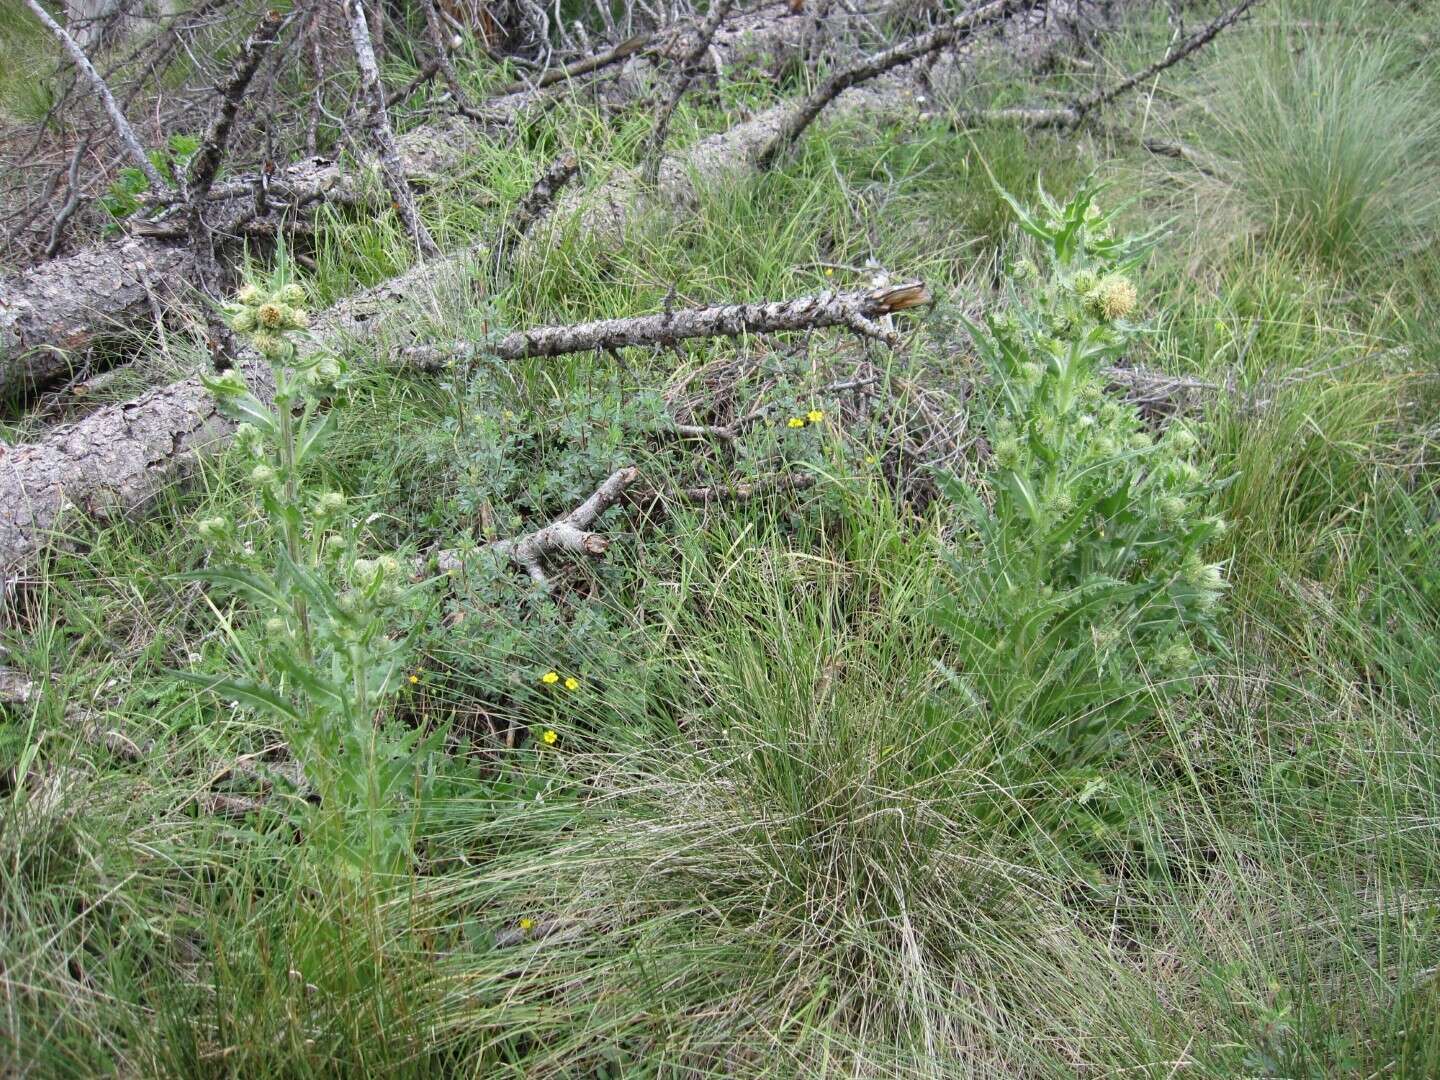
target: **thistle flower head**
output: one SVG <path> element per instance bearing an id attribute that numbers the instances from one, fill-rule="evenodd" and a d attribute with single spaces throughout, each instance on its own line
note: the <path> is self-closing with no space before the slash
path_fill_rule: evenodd
<path id="1" fill-rule="evenodd" d="M 255 309 L 248 307 L 239 307 L 230 315 L 230 324 L 233 330 L 239 333 L 251 333 L 257 328 L 257 322 Z"/>
<path id="2" fill-rule="evenodd" d="M 254 308 L 264 302 L 265 296 L 261 289 L 252 284 L 247 284 L 238 289 L 237 298 L 240 303 Z"/>
<path id="3" fill-rule="evenodd" d="M 1125 277 L 1117 275 L 1109 275 L 1099 282 L 1093 295 L 1093 302 L 1096 315 L 1104 321 L 1109 322 L 1124 318 L 1136 309 L 1138 302 L 1138 295 L 1134 285 Z"/>
<path id="4" fill-rule="evenodd" d="M 260 325 L 268 330 L 276 330 L 284 328 L 288 322 L 288 309 L 283 305 L 272 301 L 261 305 L 255 311 L 255 316 Z"/>
<path id="5" fill-rule="evenodd" d="M 250 473 L 250 480 L 258 486 L 267 486 L 274 483 L 278 477 L 278 473 L 271 465 L 261 463 L 255 466 Z"/>
<path id="6" fill-rule="evenodd" d="M 298 305 L 304 302 L 306 296 L 304 288 L 300 284 L 292 283 L 283 287 L 277 295 L 278 299 L 288 305 Z"/>
<path id="7" fill-rule="evenodd" d="M 325 492 L 318 497 L 315 502 L 315 513 L 322 518 L 331 518 L 343 512 L 346 505 L 346 501 L 344 495 L 338 492 Z"/>
<path id="8" fill-rule="evenodd" d="M 224 516 L 215 516 L 202 519 L 196 525 L 197 533 L 202 540 L 208 543 L 214 543 L 225 538 L 229 531 L 229 522 Z"/>

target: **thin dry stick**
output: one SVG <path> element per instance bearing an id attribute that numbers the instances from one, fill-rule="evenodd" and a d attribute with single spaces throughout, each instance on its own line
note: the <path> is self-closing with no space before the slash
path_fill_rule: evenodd
<path id="1" fill-rule="evenodd" d="M 652 185 L 656 182 L 672 115 L 698 73 L 715 33 L 729 12 L 734 0 L 717 0 L 699 31 L 694 47 L 681 63 L 679 75 L 668 98 L 661 108 L 651 135 L 641 156 L 645 163 L 643 175 L 646 183 Z"/>
<path id="2" fill-rule="evenodd" d="M 642 33 L 625 41 L 606 52 L 595 56 L 584 58 L 564 67 L 549 71 L 533 82 L 519 81 L 500 89 L 495 96 L 500 97 L 545 88 L 555 83 L 584 75 L 629 58 L 645 46 L 652 36 L 648 33 Z"/>
<path id="3" fill-rule="evenodd" d="M 415 345 L 398 350 L 395 358 L 404 365 L 420 370 L 436 370 L 450 363 L 488 356 L 505 361 L 537 357 L 549 357 L 634 346 L 673 345 L 686 339 L 784 332 L 842 325 L 897 346 L 900 336 L 878 325 L 875 320 L 889 314 L 925 306 L 932 298 L 922 283 L 912 282 L 862 291 L 830 292 L 780 302 L 718 305 L 649 315 L 516 331 L 491 344 L 461 343 L 449 346 Z"/>
<path id="4" fill-rule="evenodd" d="M 1011 121 L 1033 128 L 1073 129 L 1081 124 L 1088 115 L 1196 52 L 1262 0 L 1242 0 L 1183 41 L 1172 45 L 1160 59 L 1114 84 L 1076 99 L 1066 106 L 1057 108 L 1025 108 L 1001 109 L 979 114 L 979 118 L 986 121 Z"/>
<path id="5" fill-rule="evenodd" d="M 81 195 L 79 184 L 79 167 L 84 154 L 89 147 L 89 137 L 85 136 L 78 144 L 72 156 L 67 174 L 68 190 L 66 201 L 54 219 L 44 255 L 47 259 L 53 257 L 62 242 L 64 226 L 79 206 Z"/>
<path id="6" fill-rule="evenodd" d="M 763 172 L 773 166 L 781 152 L 790 147 L 830 103 L 843 92 L 920 58 L 962 43 L 981 31 L 1016 13 L 1038 6 L 1043 0 L 990 0 L 971 9 L 949 25 L 914 38 L 834 75 L 792 113 L 757 158 L 757 168 Z"/>
<path id="7" fill-rule="evenodd" d="M 107 84 L 96 70 L 84 51 L 68 32 L 55 21 L 37 0 L 26 0 L 27 5 L 36 16 L 59 40 L 66 51 L 99 96 L 119 139 L 134 163 L 144 175 L 152 191 L 157 197 L 169 194 L 170 188 L 148 157 L 125 116 L 117 104 Z"/>
<path id="8" fill-rule="evenodd" d="M 440 251 L 420 216 L 406 179 L 385 105 L 385 95 L 366 19 L 362 0 L 347 0 L 349 23 L 353 47 L 361 76 L 362 90 L 368 102 L 367 125 L 376 148 L 383 177 L 389 194 L 422 258 L 426 259 L 438 256 Z"/>
<path id="9" fill-rule="evenodd" d="M 579 172 L 579 160 L 574 151 L 567 149 L 550 165 L 523 198 L 516 205 L 502 228 L 495 244 L 494 267 L 497 279 L 504 271 L 514 250 L 533 225 L 547 213 L 560 193 Z"/>
<path id="10" fill-rule="evenodd" d="M 472 106 L 467 95 L 449 58 L 447 41 L 435 0 L 421 0 L 426 22 L 426 32 L 431 46 L 435 51 L 435 59 L 431 62 L 442 76 L 454 100 L 457 111 L 468 118 L 483 122 L 490 119 Z"/>

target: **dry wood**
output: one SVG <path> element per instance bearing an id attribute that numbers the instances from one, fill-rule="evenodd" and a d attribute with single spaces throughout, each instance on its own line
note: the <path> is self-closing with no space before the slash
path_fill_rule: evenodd
<path id="1" fill-rule="evenodd" d="M 1236 22 L 1249 10 L 1264 0 L 1241 0 L 1184 40 L 1172 44 L 1161 57 L 1146 67 L 1125 77 L 1112 85 L 1075 99 L 1066 106 L 1051 108 L 1021 107 L 993 110 L 978 114 L 968 114 L 966 120 L 978 118 L 987 122 L 1009 122 L 1032 128 L 1069 130 L 1080 125 L 1093 112 L 1190 56 L 1215 38 L 1222 31 Z"/>
<path id="2" fill-rule="evenodd" d="M 1038 7 L 1043 0 L 989 0 L 970 9 L 949 25 L 911 39 L 832 76 L 809 98 L 791 113 L 770 142 L 758 155 L 756 165 L 761 171 L 770 168 L 781 153 L 793 144 L 829 104 L 846 91 L 884 75 L 899 67 L 962 43 L 981 31 L 1025 10 Z"/>
<path id="3" fill-rule="evenodd" d="M 100 245 L 42 264 L 0 281 L 0 401 L 12 400 L 71 378 L 102 346 L 109 347 L 118 334 L 149 321 L 155 303 L 166 304 L 180 297 L 195 274 L 196 261 L 190 249 L 171 242 L 188 238 L 188 228 L 182 220 L 155 225 L 135 224 L 137 235 L 120 242 Z M 293 223 L 306 208 L 324 201 L 353 206 L 365 198 L 364 186 L 332 159 L 313 157 L 278 170 L 272 177 L 238 176 L 213 183 L 205 207 L 206 226 L 218 241 L 238 241 L 257 230 L 272 231 L 277 220 Z M 407 179 L 427 183 L 451 171 L 481 138 L 502 133 L 504 124 L 542 100 L 544 93 L 524 86 L 488 103 L 485 112 L 496 119 L 493 127 L 451 123 L 418 128 L 395 138 Z M 728 64 L 789 57 L 803 45 L 803 20 L 790 18 L 784 0 L 775 0 L 750 13 L 734 15 L 715 35 L 710 48 Z M 638 53 L 639 46 L 622 50 L 635 71 L 612 89 L 617 101 L 650 92 L 658 65 Z M 162 192 L 152 200 L 160 208 L 181 201 L 174 193 Z M 839 37 L 854 23 L 835 18 L 831 29 Z M 682 45 L 691 39 L 681 31 L 674 39 Z M 262 207 L 256 208 L 256 192 L 264 190 Z"/>
<path id="4" fill-rule="evenodd" d="M 598 558 L 605 554 L 609 546 L 609 538 L 591 529 L 597 520 L 619 500 L 629 486 L 638 479 L 639 473 L 635 467 L 625 467 L 611 474 L 586 501 L 569 513 L 546 526 L 519 538 L 492 543 L 489 548 L 498 556 L 512 560 L 540 585 L 549 586 L 543 567 L 544 561 L 551 556 L 560 553 Z"/>
<path id="5" fill-rule="evenodd" d="M 224 443 L 232 426 L 216 414 L 213 403 L 196 378 L 162 387 L 125 404 L 106 407 L 32 445 L 0 448 L 0 571 L 8 585 L 24 579 L 69 514 L 96 517 L 133 512 L 147 505 L 160 490 L 193 472 L 198 457 Z M 658 190 L 647 190 L 633 174 L 616 176 L 599 203 L 589 204 L 582 198 L 562 199 L 556 213 L 578 214 L 578 226 L 605 240 L 622 236 L 627 223 L 658 204 L 681 209 L 694 203 L 697 180 L 716 180 L 746 169 L 791 111 L 781 106 L 667 160 L 661 169 Z M 434 277 L 448 266 L 458 270 L 472 263 L 473 251 L 418 269 L 336 306 L 316 323 L 316 338 L 334 345 L 347 336 L 369 337 L 397 307 L 396 301 L 429 294 Z M 887 123 L 914 114 L 909 82 L 880 80 L 847 91 L 835 104 L 849 115 Z M 1031 52 L 1043 51 L 1047 41 L 1068 40 L 1069 31 L 1031 19 L 1016 27 Z M 242 353 L 237 365 L 262 394 L 269 380 L 268 366 L 252 355 Z M 746 27 L 755 25 L 738 18 L 719 35 L 743 42 Z M 938 84 L 949 66 L 963 72 L 963 57 L 937 67 L 931 76 Z M 789 40 L 803 41 L 803 20 L 790 20 Z"/>
<path id="6" fill-rule="evenodd" d="M 363 93 L 367 102 L 366 125 L 375 148 L 385 185 L 422 259 L 433 258 L 441 253 L 420 216 L 406 177 L 399 150 L 386 108 L 384 91 L 366 19 L 363 0 L 346 0 L 349 26 Z"/>
<path id="7" fill-rule="evenodd" d="M 647 183 L 655 184 L 672 115 L 698 73 L 700 62 L 708 51 L 716 31 L 729 13 L 733 0 L 716 0 L 700 30 L 691 51 L 681 61 L 679 74 L 671 91 L 661 107 L 651 134 L 640 156 L 645 163 L 645 176 Z"/>
<path id="8" fill-rule="evenodd" d="M 186 199 L 192 213 L 198 217 L 201 205 L 208 195 L 222 162 L 232 129 L 242 101 L 256 72 L 272 46 L 276 44 L 287 21 L 279 12 L 271 10 L 265 13 L 256 29 L 245 41 L 229 78 L 221 90 L 219 104 L 197 151 L 191 161 L 187 185 Z"/>
<path id="9" fill-rule="evenodd" d="M 168 193 L 170 188 L 150 161 L 124 114 L 116 102 L 108 85 L 96 70 L 83 49 L 67 31 L 57 23 L 37 0 L 26 0 L 27 5 L 44 26 L 54 34 L 100 99 L 119 140 L 134 164 L 144 175 L 152 191 L 158 194 Z"/>
<path id="10" fill-rule="evenodd" d="M 450 346 L 410 346 L 397 351 L 396 360 L 405 366 L 429 371 L 488 355 L 506 361 L 641 346 L 672 346 L 688 339 L 773 333 L 844 326 L 898 345 L 899 335 L 876 327 L 874 319 L 923 306 L 932 298 L 922 283 L 910 282 L 875 289 L 843 292 L 830 291 L 786 301 L 717 305 L 663 313 L 517 331 L 489 344 L 458 343 Z"/>

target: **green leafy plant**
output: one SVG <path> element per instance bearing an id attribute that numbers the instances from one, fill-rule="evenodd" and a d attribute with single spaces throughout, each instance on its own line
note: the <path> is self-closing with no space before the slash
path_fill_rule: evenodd
<path id="1" fill-rule="evenodd" d="M 1224 585 L 1222 568 L 1203 559 L 1205 544 L 1225 528 L 1207 509 L 1213 484 L 1197 455 L 1197 438 L 1182 422 L 1156 440 L 1133 408 L 1108 395 L 1098 369 L 1135 341 L 1138 292 L 1128 276 L 1144 241 L 1115 237 L 1089 182 L 1063 207 L 1041 192 L 1042 212 L 1033 214 L 1006 195 L 1022 229 L 1038 242 L 1048 267 L 1023 264 L 1011 275 L 1008 303 L 981 323 L 965 322 L 986 372 L 991 466 L 986 485 L 973 487 L 951 476 L 943 486 L 960 511 L 964 531 L 953 559 L 953 590 L 938 604 L 936 617 L 955 645 L 949 685 L 991 718 L 992 774 L 1024 821 L 1082 851 L 1124 824 L 1140 776 L 1134 768 L 1115 768 L 1137 725 L 1153 713 L 1157 696 L 1186 689 L 1199 664 L 1196 646 L 1214 639 L 1216 610 Z"/>
<path id="2" fill-rule="evenodd" d="M 100 198 L 100 203 L 111 219 L 106 228 L 107 235 L 119 231 L 121 221 L 141 208 L 140 198 L 148 189 L 148 182 L 140 169 L 132 166 L 121 169 L 107 193 Z M 147 155 L 151 162 L 167 182 L 174 184 L 187 172 L 190 162 L 200 147 L 200 140 L 196 136 L 176 133 L 169 136 L 164 147 L 150 150 Z"/>
<path id="3" fill-rule="evenodd" d="M 256 393 L 236 369 L 204 380 L 224 414 L 241 422 L 235 436 L 239 451 L 254 462 L 248 477 L 257 490 L 263 514 L 243 535 L 228 518 L 216 516 L 198 522 L 199 535 L 234 561 L 229 566 L 201 570 L 190 576 L 230 591 L 254 610 L 264 634 L 240 678 L 182 673 L 183 677 L 270 718 L 281 728 L 320 801 L 316 833 L 330 835 L 355 868 L 397 868 L 404 856 L 411 812 L 423 796 L 424 764 L 438 737 L 386 720 L 386 707 L 406 684 L 411 639 L 395 630 L 424 602 L 403 561 L 394 554 L 362 558 L 349 502 L 339 491 L 317 490 L 307 480 L 335 424 L 348 379 L 342 360 L 321 351 L 303 352 L 293 338 L 309 325 L 300 286 L 281 282 L 266 288 L 246 286 L 228 312 L 231 322 L 270 362 L 274 390 L 269 400 Z"/>

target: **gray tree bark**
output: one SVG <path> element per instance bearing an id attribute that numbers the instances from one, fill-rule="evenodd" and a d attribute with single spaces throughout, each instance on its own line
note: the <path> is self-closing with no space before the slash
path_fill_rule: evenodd
<path id="1" fill-rule="evenodd" d="M 193 471 L 198 455 L 220 448 L 231 431 L 196 378 L 159 388 L 123 405 L 106 407 L 32 445 L 0 448 L 0 570 L 8 587 L 23 579 L 71 513 L 98 517 L 141 510 L 164 487 Z M 619 173 L 598 201 L 573 196 L 561 199 L 554 213 L 576 216 L 580 228 L 597 232 L 606 242 L 620 240 L 628 223 L 658 204 L 680 209 L 695 203 L 697 182 L 711 182 L 752 168 L 757 156 L 782 128 L 793 107 L 779 107 L 665 160 L 657 189 L 649 188 L 634 171 Z M 340 304 L 317 320 L 314 333 L 323 341 L 370 337 L 390 317 L 411 315 L 407 300 L 427 297 L 437 274 L 462 271 L 478 254 L 471 251 L 430 263 Z M 884 124 L 914 116 L 914 84 L 896 74 L 843 92 L 831 106 L 834 111 Z M 1028 21 L 1008 33 L 1021 35 L 1025 48 L 1039 52 L 1063 42 L 1071 31 L 1057 20 Z M 237 364 L 258 394 L 269 389 L 270 369 L 256 355 L 245 353 Z M 965 55 L 937 65 L 930 77 L 936 82 L 965 68 Z M 531 237 L 521 251 L 540 252 L 539 242 Z M 1018 45 L 1013 37 L 999 46 L 1014 52 Z"/>
<path id="2" fill-rule="evenodd" d="M 64 380 L 119 336 L 151 322 L 153 309 L 183 298 L 197 266 L 186 241 L 190 232 L 176 203 L 168 217 L 135 225 L 138 235 L 41 264 L 0 281 L 0 404 Z M 256 212 L 258 177 L 234 177 L 213 183 L 203 209 L 205 226 L 221 241 L 274 232 L 278 218 L 293 219 L 320 200 L 353 205 L 363 197 L 364 183 L 331 159 L 312 158 L 291 165 L 265 180 L 266 215 Z M 506 123 L 541 99 L 542 93 L 523 88 L 489 102 L 484 111 L 497 117 L 496 127 L 454 122 L 401 134 L 395 137 L 402 169 L 410 182 L 432 180 L 447 173 L 482 139 L 497 135 Z M 808 19 L 792 16 L 782 0 L 744 15 L 734 15 L 715 34 L 710 46 L 726 65 L 782 62 L 803 48 Z M 690 54 L 698 28 L 686 26 L 651 44 L 647 55 L 632 54 L 608 95 L 611 100 L 628 100 L 650 91 L 668 73 L 667 62 Z M 859 15 L 835 20 L 831 35 L 842 38 L 861 24 Z"/>

